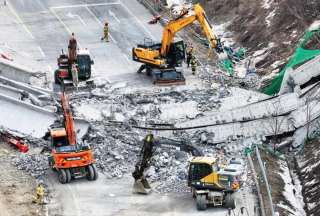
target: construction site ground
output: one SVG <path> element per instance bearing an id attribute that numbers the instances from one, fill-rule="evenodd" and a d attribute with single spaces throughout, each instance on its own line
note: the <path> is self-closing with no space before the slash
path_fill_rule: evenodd
<path id="1" fill-rule="evenodd" d="M 11 157 L 15 157 L 17 151 L 1 141 L 0 142 L 0 201 L 0 205 L 1 215 L 4 216 L 20 215 L 23 216 L 42 215 L 44 212 L 43 206 L 34 204 L 32 202 L 35 195 L 36 180 L 32 177 L 26 174 L 24 171 L 18 170 L 10 163 Z"/>
<path id="2" fill-rule="evenodd" d="M 105 176 L 101 174 L 99 178 L 95 183 L 89 183 L 85 180 L 75 181 L 67 185 L 57 184 L 55 176 L 49 175 L 51 186 L 54 187 L 54 191 L 52 195 L 55 198 L 49 206 L 49 215 L 73 215 L 77 216 L 86 215 L 118 215 L 133 216 L 166 215 L 170 216 L 177 215 L 210 215 L 225 216 L 227 212 L 225 208 L 209 208 L 204 212 L 200 212 L 196 209 L 195 202 L 190 193 L 184 193 L 180 194 L 174 193 L 163 194 L 153 193 L 146 195 L 133 194 L 132 189 L 133 181 L 131 176 L 126 176 L 120 179 L 116 179 L 106 180 Z M 236 197 L 237 205 L 242 206 L 245 204 L 252 213 L 253 211 L 249 202 L 255 199 L 244 193 L 237 194 Z M 243 196 L 246 196 L 247 200 L 243 200 Z M 239 211 L 238 207 L 235 212 Z"/>

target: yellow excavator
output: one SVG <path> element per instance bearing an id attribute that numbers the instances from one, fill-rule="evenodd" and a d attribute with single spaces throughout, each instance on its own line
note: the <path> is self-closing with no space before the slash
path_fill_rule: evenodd
<path id="1" fill-rule="evenodd" d="M 196 201 L 198 210 L 205 210 L 209 204 L 210 205 L 234 209 L 236 204 L 232 194 L 240 188 L 240 183 L 239 179 L 241 174 L 241 164 L 234 159 L 230 161 L 228 165 L 223 165 L 216 157 L 205 157 L 199 149 L 182 141 L 173 140 L 165 138 L 155 139 L 152 134 L 149 134 L 144 138 L 142 147 L 132 175 L 135 179 L 133 189 L 133 193 L 148 194 L 151 192 L 151 188 L 146 176 L 145 172 L 150 166 L 151 160 L 154 152 L 157 148 L 178 150 L 190 153 L 193 157 L 189 164 L 188 179 L 188 185 L 191 189 L 192 194 Z"/>
<path id="2" fill-rule="evenodd" d="M 145 69 L 147 75 L 152 76 L 153 83 L 158 85 L 165 84 L 185 84 L 185 79 L 180 68 L 185 58 L 185 49 L 186 47 L 183 41 L 174 41 L 175 34 L 196 21 L 198 21 L 202 28 L 203 32 L 210 44 L 210 48 L 215 50 L 218 54 L 223 52 L 223 47 L 219 38 L 215 35 L 212 27 L 203 9 L 200 4 L 196 4 L 191 8 L 182 10 L 181 14 L 175 19 L 168 22 L 164 28 L 161 43 L 155 43 L 145 40 L 144 44 L 140 44 L 132 50 L 133 60 L 139 62 L 143 63 L 137 72 L 140 73 Z"/>

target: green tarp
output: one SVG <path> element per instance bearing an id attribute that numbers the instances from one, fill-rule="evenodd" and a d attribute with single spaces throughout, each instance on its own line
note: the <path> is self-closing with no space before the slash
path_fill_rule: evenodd
<path id="1" fill-rule="evenodd" d="M 320 55 L 320 29 L 312 31 L 307 31 L 302 39 L 299 43 L 293 56 L 289 61 L 286 66 L 282 69 L 277 77 L 275 77 L 271 84 L 263 89 L 262 92 L 269 95 L 274 95 L 278 93 L 280 89 L 283 79 L 287 69 L 289 68 L 293 68 L 293 69 L 314 58 L 315 56 Z"/>

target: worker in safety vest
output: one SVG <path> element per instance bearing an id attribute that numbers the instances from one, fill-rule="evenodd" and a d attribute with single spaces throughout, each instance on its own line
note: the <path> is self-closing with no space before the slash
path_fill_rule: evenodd
<path id="1" fill-rule="evenodd" d="M 43 204 L 44 202 L 44 196 L 45 190 L 43 184 L 43 182 L 39 182 L 36 189 L 36 196 L 34 200 L 35 203 L 39 204 Z"/>
<path id="2" fill-rule="evenodd" d="M 187 58 L 186 59 L 187 63 L 187 67 L 189 68 L 191 60 L 193 56 L 193 49 L 192 44 L 189 49 L 187 51 Z"/>
<path id="3" fill-rule="evenodd" d="M 195 75 L 196 73 L 196 68 L 198 63 L 197 62 L 195 58 L 196 57 L 192 57 L 190 62 L 192 71 L 192 75 Z"/>
<path id="4" fill-rule="evenodd" d="M 75 62 L 76 60 L 77 52 L 76 54 L 77 46 L 77 39 L 76 41 L 75 37 L 73 32 L 72 35 L 69 41 L 68 49 L 69 57 L 69 63 L 71 64 Z"/>
<path id="5" fill-rule="evenodd" d="M 105 22 L 104 29 L 103 27 L 104 34 L 102 38 L 101 39 L 102 42 L 105 38 L 106 43 L 107 42 L 109 42 L 109 27 L 108 22 Z"/>

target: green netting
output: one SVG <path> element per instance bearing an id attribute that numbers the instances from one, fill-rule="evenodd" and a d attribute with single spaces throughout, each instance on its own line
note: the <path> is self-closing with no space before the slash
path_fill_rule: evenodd
<path id="1" fill-rule="evenodd" d="M 263 93 L 270 95 L 274 95 L 278 93 L 280 89 L 283 79 L 287 69 L 290 68 L 295 68 L 310 60 L 316 56 L 320 54 L 319 39 L 320 41 L 320 29 L 312 31 L 307 31 L 300 42 L 299 43 L 293 56 L 289 61 L 286 66 L 282 69 L 277 77 L 275 77 L 271 84 L 263 89 L 262 90 Z"/>
<path id="2" fill-rule="evenodd" d="M 230 76 L 233 76 L 234 74 L 234 70 L 232 61 L 230 59 L 227 59 L 219 61 L 218 65 L 224 70 L 228 72 Z"/>

